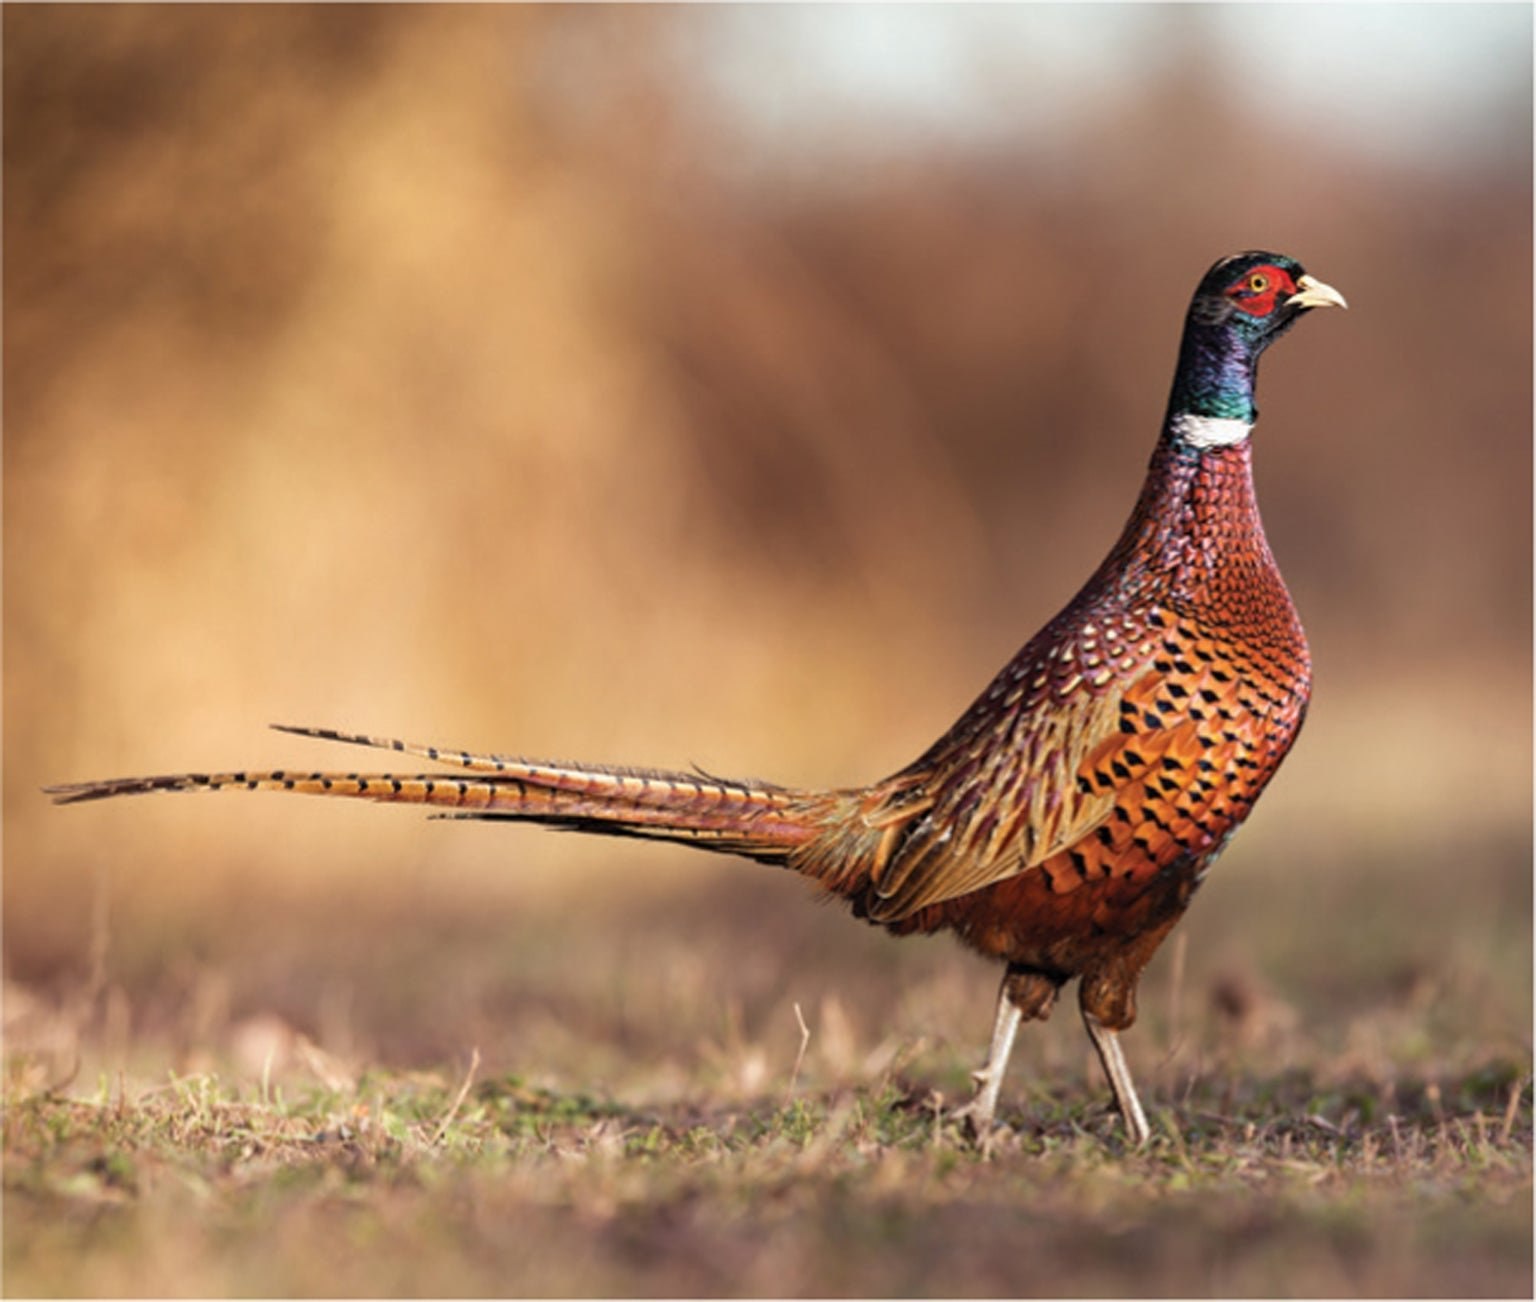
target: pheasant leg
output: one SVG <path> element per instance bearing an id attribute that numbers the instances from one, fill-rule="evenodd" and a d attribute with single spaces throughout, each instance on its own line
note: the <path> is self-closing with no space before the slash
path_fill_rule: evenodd
<path id="1" fill-rule="evenodd" d="M 1150 1138 L 1150 1129 L 1140 1102 L 1116 1031 L 1100 1021 L 1098 1017 L 1085 1008 L 1082 1012 L 1084 1023 L 1097 1051 L 1133 1145 L 1138 1148 L 1146 1144 Z"/>
<path id="2" fill-rule="evenodd" d="M 1023 1013 L 1009 996 L 1008 980 L 1005 975 L 999 994 L 994 1029 L 987 1060 L 984 1066 L 971 1074 L 976 1089 L 971 1101 L 956 1114 L 963 1117 L 972 1136 L 979 1139 L 985 1137 L 991 1130 L 1000 1089 Z"/>
<path id="3" fill-rule="evenodd" d="M 1049 1017 L 1061 983 L 1060 979 L 1035 970 L 1009 965 L 1000 987 L 993 1035 L 986 1064 L 972 1074 L 977 1089 L 971 1101 L 957 1115 L 964 1117 L 973 1137 L 984 1140 L 991 1130 L 1000 1089 L 1020 1022 L 1027 1020 L 1043 1020 Z"/>

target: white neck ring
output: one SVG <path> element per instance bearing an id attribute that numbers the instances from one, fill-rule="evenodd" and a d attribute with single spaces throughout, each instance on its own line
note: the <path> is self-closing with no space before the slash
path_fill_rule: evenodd
<path id="1" fill-rule="evenodd" d="M 1170 430 L 1175 438 L 1201 449 L 1230 446 L 1240 443 L 1250 435 L 1253 427 L 1250 423 L 1236 419 L 1201 416 L 1188 413 L 1179 413 L 1170 420 Z"/>

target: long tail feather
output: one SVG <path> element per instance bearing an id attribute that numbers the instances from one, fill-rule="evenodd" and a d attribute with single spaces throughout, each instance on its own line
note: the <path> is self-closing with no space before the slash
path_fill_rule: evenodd
<path id="1" fill-rule="evenodd" d="M 560 788 L 585 789 L 588 777 L 595 772 L 615 777 L 664 778 L 688 783 L 696 776 L 711 785 L 741 790 L 788 793 L 786 789 L 760 780 L 736 780 L 720 778 L 697 768 L 693 775 L 629 766 L 588 764 L 564 761 L 532 760 L 506 755 L 483 753 L 332 729 L 298 725 L 270 724 L 271 729 L 298 736 L 391 751 L 477 772 L 501 774 Z"/>
<path id="2" fill-rule="evenodd" d="M 280 771 L 172 774 L 67 784 L 44 788 L 56 803 L 64 804 L 164 791 L 223 790 L 270 790 L 428 806 L 450 817 L 521 820 L 558 828 L 669 840 L 770 861 L 782 861 L 818 833 L 805 794 L 762 782 L 737 782 L 677 772 L 546 762 L 482 755 L 328 730 L 282 726 L 283 732 L 372 746 L 458 766 L 474 776 L 443 774 L 410 775 Z"/>
<path id="3" fill-rule="evenodd" d="M 528 762 L 514 757 L 473 753 L 468 751 L 365 734 L 344 732 L 335 729 L 275 723 L 268 726 L 274 730 L 302 737 L 387 750 L 481 772 L 505 772 L 511 769 L 526 767 Z"/>

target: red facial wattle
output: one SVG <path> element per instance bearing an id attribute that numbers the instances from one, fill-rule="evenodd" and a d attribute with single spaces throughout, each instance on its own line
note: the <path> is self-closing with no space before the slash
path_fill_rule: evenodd
<path id="1" fill-rule="evenodd" d="M 1227 295 L 1237 309 L 1256 318 L 1268 317 L 1280 302 L 1297 292 L 1296 284 L 1288 272 L 1274 265 L 1266 264 L 1252 268 L 1227 289 Z"/>

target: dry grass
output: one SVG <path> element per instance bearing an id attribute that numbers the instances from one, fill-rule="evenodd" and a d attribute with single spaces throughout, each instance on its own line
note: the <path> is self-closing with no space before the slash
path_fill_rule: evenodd
<path id="1" fill-rule="evenodd" d="M 87 1100 L 14 1091 L 5 1122 L 8 1288 L 15 1294 L 1084 1295 L 1518 1295 L 1530 1292 L 1531 1105 L 1528 1083 L 1508 1063 L 1431 1089 L 1405 1085 L 1387 1112 L 1371 1096 L 1314 1091 L 1302 1070 L 1220 1098 L 1201 1086 L 1158 1114 L 1150 1152 L 1126 1154 L 1111 1117 L 1042 1095 L 986 1161 L 959 1138 L 929 1086 L 899 1073 L 873 1084 L 724 1106 L 683 1102 L 649 1108 L 535 1088 L 509 1076 L 475 1082 L 466 1095 L 451 1077 L 370 1072 L 348 1090 L 240 1087 L 206 1074 L 135 1092 L 109 1082 Z"/>
<path id="2" fill-rule="evenodd" d="M 332 902 L 310 913 L 254 902 L 224 926 L 177 930 L 171 967 L 162 946 L 105 945 L 108 982 L 58 998 L 12 986 L 7 992 L 6 1261 L 11 1292 L 44 1294 L 1145 1295 L 1518 1295 L 1531 1290 L 1532 1125 L 1528 930 L 1507 901 L 1530 876 L 1521 858 L 1483 847 L 1440 915 L 1453 935 L 1484 938 L 1477 956 L 1423 950 L 1422 897 L 1396 898 L 1368 875 L 1339 897 L 1325 927 L 1301 928 L 1294 880 L 1214 883 L 1151 973 L 1129 1051 L 1154 1123 L 1152 1149 L 1129 1153 L 1075 1017 L 1028 1028 L 1003 1095 L 1004 1132 L 984 1161 L 949 1121 L 986 1032 L 994 974 L 945 943 L 895 941 L 806 903 L 795 883 L 755 869 L 707 863 L 644 900 L 448 901 L 441 894 Z M 669 857 L 640 850 L 623 860 L 633 870 Z M 1220 938 L 1240 937 L 1243 963 Z"/>

